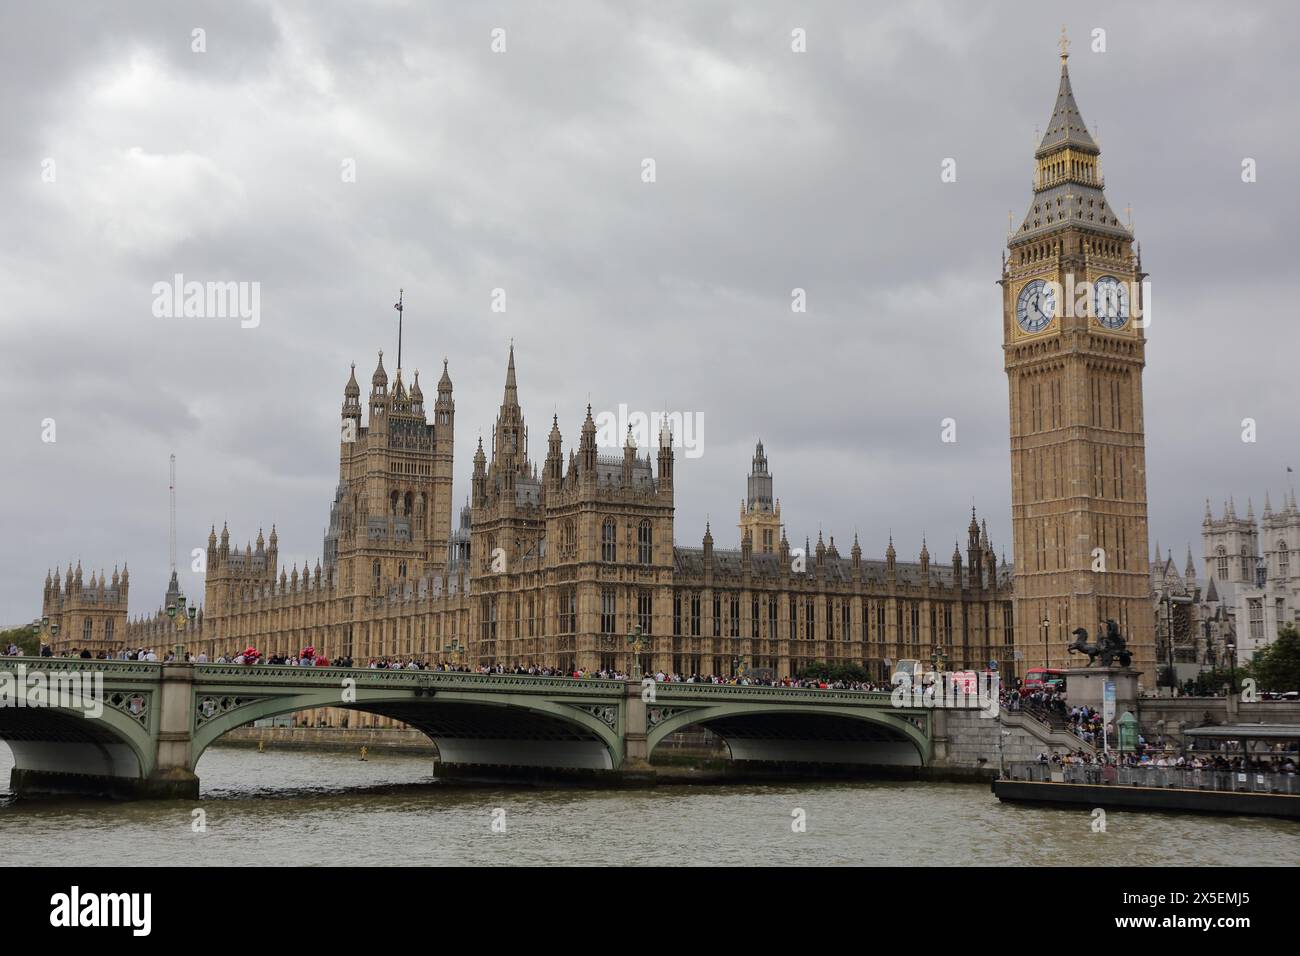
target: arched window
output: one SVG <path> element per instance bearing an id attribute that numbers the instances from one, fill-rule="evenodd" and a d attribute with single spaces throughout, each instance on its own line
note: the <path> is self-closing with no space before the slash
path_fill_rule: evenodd
<path id="1" fill-rule="evenodd" d="M 407 575 L 407 562 L 404 560 L 399 562 L 398 575 L 400 579 L 405 579 Z"/>
<path id="2" fill-rule="evenodd" d="M 111 619 L 107 619 L 105 626 L 105 640 L 111 642 L 114 638 L 114 621 Z"/>
<path id="3" fill-rule="evenodd" d="M 1249 582 L 1253 580 L 1253 576 L 1249 560 L 1246 546 L 1243 545 L 1240 549 L 1241 567 L 1241 573 L 1243 578 Z"/>
<path id="4" fill-rule="evenodd" d="M 399 492 L 393 491 L 390 496 L 390 514 L 396 516 L 398 512 L 398 508 L 400 497 Z"/>
<path id="5" fill-rule="evenodd" d="M 564 530 L 563 549 L 563 556 L 572 558 L 576 553 L 576 528 L 575 523 L 571 518 L 565 522 Z"/>
<path id="6" fill-rule="evenodd" d="M 83 642 L 89 642 L 92 640 L 93 626 L 92 620 L 89 616 L 83 619 Z"/>
<path id="7" fill-rule="evenodd" d="M 374 591 L 377 595 L 379 593 L 381 581 L 381 562 L 376 558 L 372 564 L 372 571 Z"/>
<path id="8" fill-rule="evenodd" d="M 652 563 L 652 530 L 650 521 L 647 519 L 640 522 L 637 533 L 638 551 L 638 563 L 645 565 Z"/>
<path id="9" fill-rule="evenodd" d="M 1226 549 L 1222 546 L 1216 547 L 1216 573 L 1219 580 L 1227 580 L 1228 576 L 1228 559 L 1226 553 Z"/>
<path id="10" fill-rule="evenodd" d="M 602 525 L 601 536 L 601 561 L 613 563 L 616 559 L 616 525 L 612 519 L 606 519 Z"/>
<path id="11" fill-rule="evenodd" d="M 1289 552 L 1287 544 L 1283 541 L 1278 542 L 1278 562 L 1279 576 L 1283 579 L 1289 578 Z"/>

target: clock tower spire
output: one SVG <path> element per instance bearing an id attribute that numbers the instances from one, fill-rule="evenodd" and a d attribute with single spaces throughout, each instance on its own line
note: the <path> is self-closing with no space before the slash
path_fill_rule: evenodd
<path id="1" fill-rule="evenodd" d="M 1099 148 L 1084 122 L 1072 90 L 1063 31 L 1059 88 L 1051 118 L 1035 153 L 1033 196 L 1022 224 L 1011 233 L 1000 283 L 1003 291 L 1004 357 L 1010 395 L 1015 644 L 1026 667 L 1069 665 L 1066 647 L 1075 628 L 1084 627 L 1094 639 L 1106 620 L 1113 619 L 1127 638 L 1144 685 L 1155 686 L 1154 630 L 1149 571 L 1142 380 L 1145 348 L 1142 273 L 1131 229 L 1121 224 L 1104 195 Z"/>

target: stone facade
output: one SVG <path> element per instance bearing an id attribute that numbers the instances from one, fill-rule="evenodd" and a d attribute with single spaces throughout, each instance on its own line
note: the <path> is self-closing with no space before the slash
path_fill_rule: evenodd
<path id="1" fill-rule="evenodd" d="M 1225 502 L 1222 518 L 1214 518 L 1208 500 L 1202 526 L 1204 574 L 1231 616 L 1237 638 L 1237 658 L 1243 664 L 1275 638 L 1280 627 L 1296 623 L 1300 605 L 1300 514 L 1293 491 L 1284 497 L 1282 508 L 1275 511 L 1266 492 L 1263 513 L 1257 521 L 1250 500 L 1244 518 L 1237 517 L 1234 501 Z"/>
<path id="2" fill-rule="evenodd" d="M 84 583 L 82 567 L 79 560 L 74 571 L 70 564 L 62 586 L 57 572 L 47 572 L 43 591 L 42 618 L 48 618 L 51 630 L 57 625 L 58 633 L 49 639 L 53 654 L 62 655 L 74 651 L 89 650 L 93 655 L 122 648 L 127 632 L 127 612 L 129 589 L 129 571 L 124 567 L 120 576 L 116 566 L 110 582 L 101 570 L 98 579 L 92 571 L 88 585 Z"/>
<path id="3" fill-rule="evenodd" d="M 1149 570 L 1142 381 L 1146 337 L 1139 323 L 1141 260 L 1133 233 L 1120 223 L 1105 198 L 1099 149 L 1078 113 L 1063 52 L 1058 96 L 1049 126 L 1035 154 L 1034 196 L 1023 224 L 1010 234 L 1002 272 L 1005 365 L 1010 395 L 1013 555 L 1016 572 L 1015 643 L 1025 665 L 1065 666 L 1072 630 L 1083 626 L 1094 638 L 1103 620 L 1116 619 L 1148 687 L 1154 683 L 1154 637 Z M 1103 289 L 1116 290 L 1103 302 L 1097 299 Z M 1086 281 L 1088 294 L 1077 294 Z"/>
<path id="4" fill-rule="evenodd" d="M 1213 580 L 1203 588 L 1198 580 L 1189 547 L 1183 572 L 1179 572 L 1171 553 L 1161 558 L 1158 542 L 1151 563 L 1154 614 L 1158 653 L 1157 660 L 1161 671 L 1172 662 L 1179 684 L 1206 668 L 1229 665 L 1228 646 L 1235 644 L 1234 624 Z"/>
<path id="5" fill-rule="evenodd" d="M 278 533 L 232 548 L 228 528 L 209 533 L 204 617 L 182 636 L 189 650 L 213 657 L 254 645 L 265 654 L 292 653 L 309 644 L 328 657 L 458 659 L 470 664 L 631 670 L 630 632 L 640 627 L 642 667 L 681 673 L 732 673 L 740 666 L 786 677 L 813 660 L 864 666 L 875 677 L 886 677 L 894 660 L 942 654 L 954 667 L 984 667 L 990 659 L 1012 672 L 1010 570 L 999 565 L 986 531 L 972 511 L 965 558 L 955 551 L 950 565 L 933 566 L 923 542 L 919 562 L 898 562 L 892 540 L 883 560 L 865 560 L 856 538 L 848 557 L 842 557 L 833 539 L 794 550 L 782 530 L 769 553 L 754 547 L 755 532 L 780 529 L 764 452 L 755 455 L 739 550 L 716 549 L 708 527 L 698 549 L 674 545 L 674 438 L 666 424 L 653 450 L 640 451 L 630 434 L 619 456 L 601 453 L 589 407 L 576 448 L 565 454 L 557 416 L 553 420 L 541 469 L 530 458 L 512 348 L 489 456 L 481 441 L 474 458 L 471 501 L 451 533 L 450 471 L 451 383 L 444 370 L 433 424 L 425 423 L 417 383 L 407 395 L 399 377 L 390 392 L 381 363 L 372 380 L 368 422 L 363 426 L 354 374 L 345 389 L 339 482 L 324 545 L 325 557 L 311 570 L 278 566 Z"/>

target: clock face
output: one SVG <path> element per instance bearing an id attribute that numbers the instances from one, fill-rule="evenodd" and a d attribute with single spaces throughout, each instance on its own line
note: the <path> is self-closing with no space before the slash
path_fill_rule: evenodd
<path id="1" fill-rule="evenodd" d="M 1103 276 L 1094 283 L 1094 314 L 1099 324 L 1106 328 L 1116 330 L 1126 326 L 1129 317 L 1128 302 L 1128 291 L 1124 283 L 1112 276 Z"/>
<path id="2" fill-rule="evenodd" d="M 1017 321 L 1022 330 L 1031 333 L 1042 331 L 1050 324 L 1056 313 L 1056 299 L 1055 290 L 1042 279 L 1031 281 L 1024 286 L 1019 296 L 1017 307 Z"/>

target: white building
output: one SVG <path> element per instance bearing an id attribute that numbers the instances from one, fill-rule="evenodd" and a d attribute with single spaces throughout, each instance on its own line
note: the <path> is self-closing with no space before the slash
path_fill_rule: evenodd
<path id="1" fill-rule="evenodd" d="M 1238 518 L 1232 499 L 1225 503 L 1223 517 L 1215 520 L 1208 501 L 1202 527 L 1205 577 L 1214 584 L 1217 594 L 1233 619 L 1238 640 L 1237 656 L 1240 663 L 1246 663 L 1258 649 L 1271 643 L 1281 626 L 1296 623 L 1300 599 L 1300 515 L 1293 490 L 1284 500 L 1284 506 L 1275 512 L 1266 493 L 1264 511 L 1257 522 L 1249 500 L 1246 517 Z"/>

